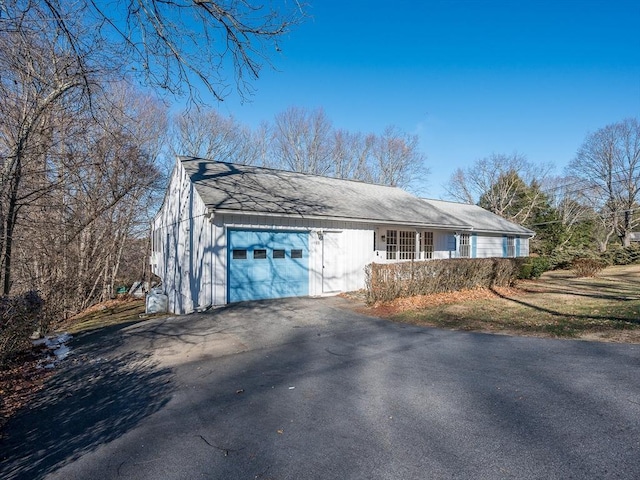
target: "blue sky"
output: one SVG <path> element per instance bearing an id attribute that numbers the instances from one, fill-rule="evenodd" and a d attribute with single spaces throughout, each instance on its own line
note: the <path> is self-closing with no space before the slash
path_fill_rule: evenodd
<path id="1" fill-rule="evenodd" d="M 559 175 L 589 132 L 631 116 L 640 116 L 640 2 L 624 0 L 488 1 L 352 1 L 312 0 L 307 11 L 310 17 L 282 40 L 282 52 L 272 57 L 276 72 L 265 68 L 254 86 L 257 90 L 250 103 L 242 104 L 232 97 L 216 106 L 222 114 L 231 114 L 242 123 L 254 126 L 293 105 L 310 109 L 322 107 L 335 126 L 353 131 L 381 133 L 386 125 L 396 125 L 404 131 L 419 135 L 431 174 L 417 193 L 435 198 L 444 196 L 443 186 L 457 167 L 463 168 L 492 153 L 523 153 L 533 162 L 554 164 Z"/>

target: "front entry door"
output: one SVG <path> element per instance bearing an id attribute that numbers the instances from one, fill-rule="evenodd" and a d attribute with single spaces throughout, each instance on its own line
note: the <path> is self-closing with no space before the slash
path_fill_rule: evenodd
<path id="1" fill-rule="evenodd" d="M 330 293 L 341 292 L 344 288 L 344 254 L 342 244 L 342 232 L 327 232 L 323 234 L 322 247 L 322 261 L 323 265 L 322 272 L 322 293 Z"/>

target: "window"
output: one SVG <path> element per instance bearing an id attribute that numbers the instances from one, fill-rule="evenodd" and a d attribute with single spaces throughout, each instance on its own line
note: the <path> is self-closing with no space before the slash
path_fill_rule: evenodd
<path id="1" fill-rule="evenodd" d="M 253 258 L 256 259 L 265 259 L 267 258 L 266 249 L 255 249 L 253 253 Z"/>
<path id="2" fill-rule="evenodd" d="M 160 229 L 157 229 L 153 231 L 151 239 L 152 241 L 152 251 L 155 252 L 161 252 L 162 250 L 162 233 Z"/>
<path id="3" fill-rule="evenodd" d="M 386 235 L 386 259 L 396 259 L 397 245 L 397 231 L 393 230 L 387 230 Z"/>
<path id="4" fill-rule="evenodd" d="M 284 259 L 285 257 L 285 250 L 281 249 L 274 249 L 273 252 L 273 258 L 276 259 Z"/>
<path id="5" fill-rule="evenodd" d="M 515 257 L 516 255 L 515 242 L 515 237 L 513 236 L 507 236 L 507 256 L 510 257 Z"/>
<path id="6" fill-rule="evenodd" d="M 471 249 L 470 248 L 470 235 L 465 233 L 461 234 L 460 235 L 460 246 L 459 253 L 460 257 L 467 258 L 471 257 L 470 253 Z"/>
<path id="7" fill-rule="evenodd" d="M 420 243 L 421 259 L 433 259 L 434 243 L 433 232 L 422 232 L 420 238 Z"/>
<path id="8" fill-rule="evenodd" d="M 232 258 L 235 260 L 242 260 L 247 259 L 247 250 L 245 249 L 233 249 L 232 254 Z"/>
<path id="9" fill-rule="evenodd" d="M 302 251 L 301 249 L 292 249 L 291 252 L 291 258 L 294 259 L 303 258 Z"/>
<path id="10" fill-rule="evenodd" d="M 406 260 L 415 259 L 416 247 L 416 233 L 412 231 L 406 231 L 386 230 L 386 258 L 390 260 Z"/>
<path id="11" fill-rule="evenodd" d="M 416 248 L 416 233 L 411 231 L 399 231 L 399 260 L 415 259 Z"/>

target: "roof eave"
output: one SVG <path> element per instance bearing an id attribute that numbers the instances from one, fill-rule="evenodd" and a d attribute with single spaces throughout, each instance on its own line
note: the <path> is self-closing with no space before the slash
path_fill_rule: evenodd
<path id="1" fill-rule="evenodd" d="M 529 230 L 523 231 L 525 230 L 518 230 L 496 229 L 492 229 L 474 228 L 473 231 L 479 233 L 502 234 L 525 235 L 532 237 L 535 237 L 535 232 Z"/>
<path id="2" fill-rule="evenodd" d="M 333 221 L 338 221 L 360 223 L 365 223 L 379 225 L 394 225 L 418 228 L 432 228 L 444 230 L 461 230 L 470 231 L 474 228 L 470 225 L 444 225 L 435 223 L 415 222 L 410 222 L 399 220 L 383 219 L 346 217 L 322 215 L 306 215 L 299 213 L 261 212 L 250 212 L 238 210 L 226 209 L 213 209 L 208 207 L 209 212 L 217 214 L 249 216 L 279 217 Z"/>

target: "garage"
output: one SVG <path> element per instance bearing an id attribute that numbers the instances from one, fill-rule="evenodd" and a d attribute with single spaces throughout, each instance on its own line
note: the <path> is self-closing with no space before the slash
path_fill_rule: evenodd
<path id="1" fill-rule="evenodd" d="M 255 230 L 228 230 L 228 302 L 267 299 L 309 295 L 309 232 L 263 231 Z"/>

